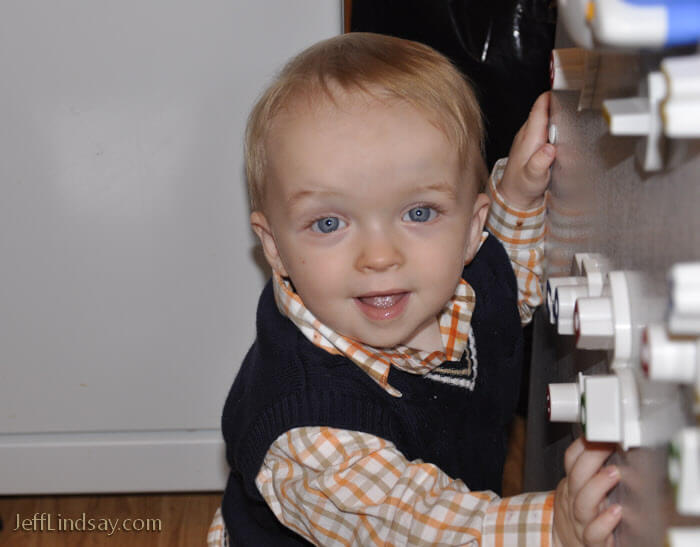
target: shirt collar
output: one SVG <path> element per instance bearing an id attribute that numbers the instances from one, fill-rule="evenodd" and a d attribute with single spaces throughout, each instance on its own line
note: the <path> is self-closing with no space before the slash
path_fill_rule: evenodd
<path id="1" fill-rule="evenodd" d="M 276 304 L 280 312 L 291 320 L 313 344 L 333 354 L 342 354 L 356 364 L 384 389 L 393 396 L 400 397 L 402 393 L 387 383 L 391 365 L 410 373 L 424 375 L 445 361 L 454 361 L 460 359 L 466 347 L 471 319 L 475 306 L 475 294 L 473 289 L 464 279 L 460 279 L 453 296 L 446 304 L 438 318 L 444 351 L 429 352 L 400 345 L 393 348 L 375 348 L 339 334 L 319 321 L 305 306 L 289 281 L 274 272 L 273 279 L 273 287 Z M 481 240 L 481 245 L 489 233 L 483 232 Z"/>

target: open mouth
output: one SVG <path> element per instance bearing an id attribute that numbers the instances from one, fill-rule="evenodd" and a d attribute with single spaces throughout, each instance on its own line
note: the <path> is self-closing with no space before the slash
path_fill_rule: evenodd
<path id="1" fill-rule="evenodd" d="M 384 320 L 396 318 L 401 314 L 407 305 L 410 292 L 395 292 L 357 297 L 354 299 L 360 310 L 369 318 L 373 320 Z"/>

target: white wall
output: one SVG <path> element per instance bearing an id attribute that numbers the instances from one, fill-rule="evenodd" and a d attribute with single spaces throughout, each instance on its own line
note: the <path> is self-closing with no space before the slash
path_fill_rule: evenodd
<path id="1" fill-rule="evenodd" d="M 0 338 L 0 493 L 205 489 L 221 487 L 225 469 L 218 423 L 224 398 L 254 334 L 254 309 L 266 275 L 254 255 L 254 241 L 249 227 L 242 162 L 242 136 L 247 115 L 257 95 L 287 58 L 319 39 L 338 34 L 342 28 L 342 2 L 326 0 L 210 0 L 194 2 L 182 0 L 4 0 L 0 8 Z"/>

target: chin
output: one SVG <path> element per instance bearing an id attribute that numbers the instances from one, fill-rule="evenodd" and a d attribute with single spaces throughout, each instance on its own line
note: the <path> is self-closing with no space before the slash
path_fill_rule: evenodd
<path id="1" fill-rule="evenodd" d="M 375 348 L 384 349 L 390 349 L 402 344 L 404 343 L 404 339 L 396 336 L 378 336 L 375 334 L 374 336 L 370 336 L 361 338 L 358 339 L 364 344 Z"/>
<path id="2" fill-rule="evenodd" d="M 372 333 L 343 332 L 341 329 L 335 329 L 337 333 L 358 343 L 381 349 L 390 348 L 400 344 L 400 341 L 396 341 L 396 337 L 386 336 L 378 336 L 376 332 Z"/>

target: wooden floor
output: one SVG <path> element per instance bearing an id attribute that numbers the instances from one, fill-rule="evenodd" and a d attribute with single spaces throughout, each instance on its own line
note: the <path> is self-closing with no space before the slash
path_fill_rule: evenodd
<path id="1" fill-rule="evenodd" d="M 206 546 L 206 533 L 213 515 L 221 500 L 221 494 L 189 494 L 93 496 L 56 496 L 0 497 L 0 517 L 4 526 L 0 533 L 0 547 L 98 547 L 105 546 L 160 547 Z M 114 528 L 110 535 L 110 530 L 62 531 L 72 525 L 78 529 L 90 526 L 90 518 L 96 528 Z M 140 531 L 126 531 L 130 528 L 144 528 Z M 161 530 L 149 531 L 145 528 L 157 528 Z M 81 519 L 85 513 L 85 526 Z M 18 518 L 20 526 L 17 531 Z"/>
<path id="2" fill-rule="evenodd" d="M 206 546 L 206 533 L 213 515 L 221 500 L 221 493 L 189 494 L 150 495 L 50 496 L 0 497 L 0 516 L 3 526 L 0 535 L 0 547 L 100 547 L 104 546 L 157 547 Z M 503 496 L 521 493 L 525 439 L 525 421 L 517 418 L 511 430 L 511 439 L 503 477 Z M 103 527 L 111 530 L 82 531 L 78 529 L 89 526 L 91 518 L 95 528 Z M 140 531 L 128 531 L 124 528 L 145 528 Z M 72 525 L 79 530 L 64 531 Z"/>
<path id="3" fill-rule="evenodd" d="M 517 415 L 510 426 L 508 450 L 504 467 L 502 483 L 502 496 L 507 497 L 519 494 L 523 492 L 523 480 L 525 457 L 526 431 L 526 419 Z"/>

